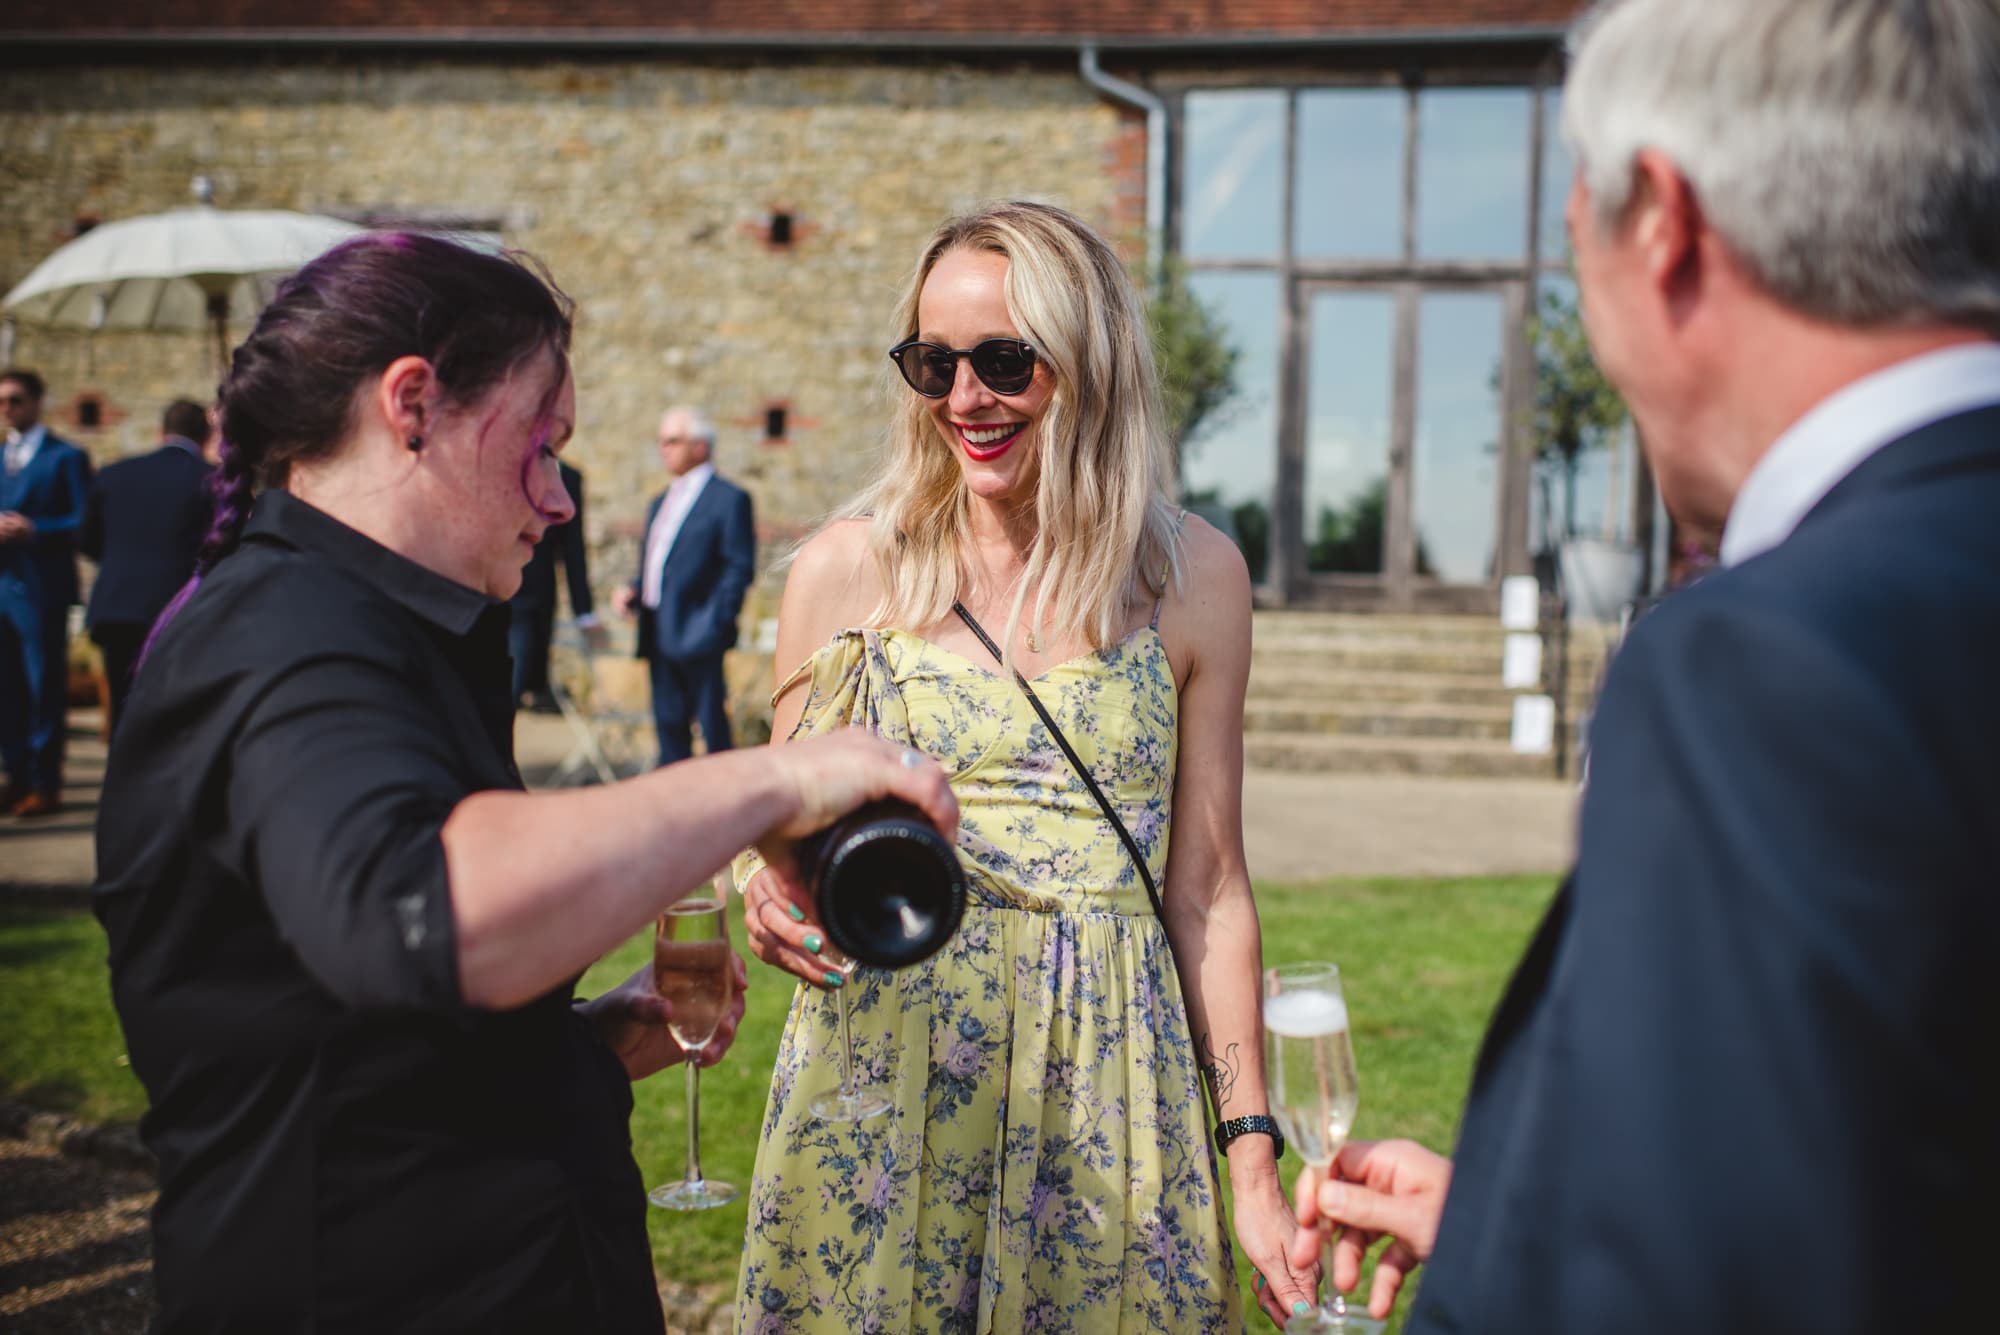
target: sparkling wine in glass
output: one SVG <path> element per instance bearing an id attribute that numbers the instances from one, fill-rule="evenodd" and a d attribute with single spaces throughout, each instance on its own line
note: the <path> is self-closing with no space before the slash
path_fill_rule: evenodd
<path id="1" fill-rule="evenodd" d="M 828 968 L 842 975 L 843 985 L 830 989 L 837 1009 L 842 1050 L 842 1077 L 839 1086 L 814 1096 L 807 1107 L 817 1118 L 828 1122 L 857 1122 L 890 1110 L 891 1101 L 879 1091 L 861 1088 L 855 1082 L 855 1065 L 847 993 L 857 962 L 829 942 L 819 955 Z"/>
<path id="2" fill-rule="evenodd" d="M 647 1197 L 654 1205 L 677 1210 L 710 1209 L 729 1203 L 738 1195 L 736 1186 L 703 1179 L 698 1152 L 698 1056 L 711 1039 L 731 1004 L 734 991 L 734 967 L 726 920 L 730 874 L 726 869 L 716 876 L 711 892 L 698 892 L 672 906 L 657 918 L 653 985 L 670 1006 L 669 1031 L 686 1052 L 687 1126 L 687 1165 L 684 1180 L 655 1188 Z"/>
<path id="3" fill-rule="evenodd" d="M 1347 1139 L 1358 1105 L 1358 1082 L 1338 969 L 1328 962 L 1272 967 L 1265 974 L 1263 1016 L 1266 1039 L 1267 1100 L 1287 1140 L 1323 1179 Z M 1345 1299 L 1333 1285 L 1331 1232 L 1322 1243 L 1322 1300 L 1319 1309 L 1293 1317 L 1285 1327 L 1287 1335 L 1364 1335 L 1382 1330 L 1380 1322 L 1347 1315 Z"/>

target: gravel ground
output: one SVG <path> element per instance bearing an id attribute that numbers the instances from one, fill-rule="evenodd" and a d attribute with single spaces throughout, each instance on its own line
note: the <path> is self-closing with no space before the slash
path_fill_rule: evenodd
<path id="1" fill-rule="evenodd" d="M 10 1335 L 140 1335 L 154 1311 L 147 1216 L 156 1194 L 151 1174 L 120 1166 L 122 1136 L 85 1154 L 67 1154 L 52 1145 L 0 1134 L 0 1330 Z M 691 1286 L 668 1283 L 661 1288 L 667 1335 L 724 1335 L 731 1330 L 732 1294 L 727 1285 Z M 92 1130 L 64 1121 L 52 1124 L 60 1131 L 89 1138 Z"/>
<path id="2" fill-rule="evenodd" d="M 16 1335 L 130 1335 L 143 1330 L 154 1308 L 147 1227 L 154 1191 L 148 1175 L 64 1155 L 54 1148 L 14 1139 L 0 1139 L 0 1327 Z"/>

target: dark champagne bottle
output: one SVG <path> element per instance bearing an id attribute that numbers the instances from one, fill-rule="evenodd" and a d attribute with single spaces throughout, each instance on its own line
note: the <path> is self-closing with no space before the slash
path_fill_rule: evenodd
<path id="1" fill-rule="evenodd" d="M 892 970 L 918 963 L 939 951 L 958 930 L 965 907 L 964 875 L 955 849 L 914 806 L 896 799 L 884 799 L 861 807 L 809 841 L 804 852 L 818 918 L 832 944 L 860 963 Z"/>

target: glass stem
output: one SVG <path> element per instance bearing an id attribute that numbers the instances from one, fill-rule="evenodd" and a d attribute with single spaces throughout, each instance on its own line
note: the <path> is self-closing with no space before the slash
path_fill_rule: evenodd
<path id="1" fill-rule="evenodd" d="M 698 1066 L 695 1059 L 698 1054 L 691 1050 L 687 1055 L 686 1065 L 687 1105 L 687 1157 L 686 1182 L 691 1185 L 703 1182 L 698 1151 Z"/>
<path id="2" fill-rule="evenodd" d="M 1323 1229 L 1321 1256 L 1325 1299 L 1322 1303 L 1322 1316 L 1331 1322 L 1336 1330 L 1345 1330 L 1347 1313 L 1344 1296 L 1334 1283 L 1334 1232 L 1330 1227 Z"/>
<path id="3" fill-rule="evenodd" d="M 843 1048 L 843 1067 L 842 1094 L 851 1099 L 855 1094 L 854 1077 L 854 1058 L 847 998 L 844 985 L 835 990 L 836 1002 Z"/>

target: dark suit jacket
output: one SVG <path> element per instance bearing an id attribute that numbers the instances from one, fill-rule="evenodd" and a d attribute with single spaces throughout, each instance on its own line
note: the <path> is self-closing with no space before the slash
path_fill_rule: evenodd
<path id="1" fill-rule="evenodd" d="M 76 562 L 76 540 L 85 512 L 90 482 L 90 465 L 86 453 L 48 433 L 33 458 L 18 475 L 10 478 L 0 467 L 0 510 L 24 513 L 35 525 L 35 534 L 28 544 L 0 544 L 0 574 L 18 582 L 45 612 L 52 613 L 77 601 L 79 584 Z"/>
<path id="2" fill-rule="evenodd" d="M 1576 867 L 1502 1002 L 1478 1065 L 1443 1227 L 1410 1330 L 1632 1335 L 1987 1329 L 2000 1211 L 2000 623 L 2000 408 L 1939 422 L 1883 449 L 1837 486 L 1781 546 L 1672 596 L 1637 625 L 1611 667 L 1599 710 Z"/>
<path id="3" fill-rule="evenodd" d="M 100 566 L 86 613 L 87 625 L 150 625 L 191 576 L 198 550 L 212 520 L 213 502 L 209 486 L 214 469 L 190 447 L 167 444 L 150 453 L 110 464 L 94 479 L 78 548 Z"/>
<path id="4" fill-rule="evenodd" d="M 684 662 L 718 657 L 738 642 L 738 621 L 744 599 L 755 574 L 755 536 L 752 504 L 748 493 L 718 475 L 711 476 L 688 513 L 666 559 L 658 614 L 639 606 L 637 656 Z M 665 496 L 655 496 L 647 509 L 646 532 L 650 529 Z M 634 583 L 635 590 L 643 586 L 644 569 Z M 645 557 L 645 538 L 641 538 L 641 562 Z"/>
<path id="5" fill-rule="evenodd" d="M 522 586 L 510 602 L 517 611 L 553 609 L 556 601 L 555 565 L 561 561 L 568 587 L 572 616 L 583 616 L 593 611 L 584 534 L 584 509 L 583 480 L 579 472 L 567 464 L 559 464 L 562 481 L 576 508 L 572 519 L 548 529 L 536 546 L 533 556 L 523 569 Z"/>

